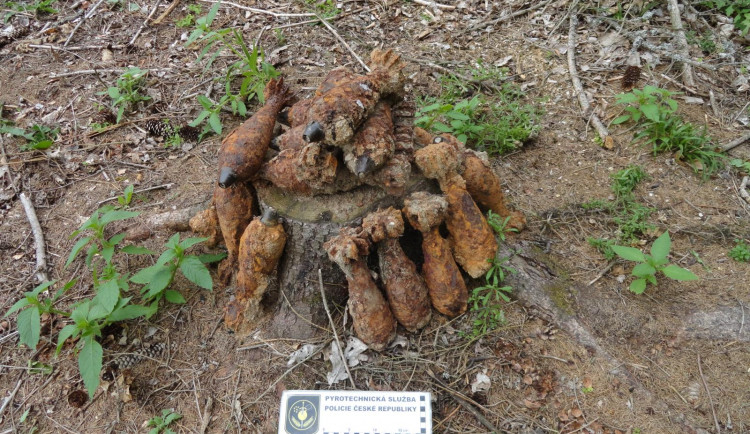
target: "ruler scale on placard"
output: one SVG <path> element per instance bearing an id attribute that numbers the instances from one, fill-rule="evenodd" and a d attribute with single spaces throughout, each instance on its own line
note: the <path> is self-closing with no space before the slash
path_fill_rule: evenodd
<path id="1" fill-rule="evenodd" d="M 285 391 L 282 396 L 279 421 L 279 434 L 424 434 L 432 433 L 431 401 L 429 392 L 391 392 L 357 391 L 306 391 Z"/>

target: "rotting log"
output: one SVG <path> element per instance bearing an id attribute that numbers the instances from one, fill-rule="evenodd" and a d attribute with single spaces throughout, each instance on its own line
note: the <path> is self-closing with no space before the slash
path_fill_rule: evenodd
<path id="1" fill-rule="evenodd" d="M 311 338 L 319 328 L 328 328 L 328 322 L 320 295 L 318 279 L 318 268 L 322 271 L 325 292 L 328 303 L 343 307 L 348 297 L 346 278 L 338 266 L 329 259 L 323 244 L 333 236 L 338 235 L 340 228 L 359 224 L 362 218 L 371 211 L 392 206 L 402 207 L 404 197 L 410 192 L 425 189 L 436 191 L 437 185 L 429 180 L 413 176 L 403 197 L 388 194 L 382 189 L 364 185 L 350 191 L 326 195 L 309 196 L 293 194 L 267 183 L 256 183 L 258 202 L 263 211 L 269 207 L 274 208 L 283 223 L 287 236 L 287 243 L 276 273 L 276 279 L 272 280 L 262 302 L 264 313 L 269 319 L 263 328 L 266 337 L 291 337 L 302 339 Z"/>

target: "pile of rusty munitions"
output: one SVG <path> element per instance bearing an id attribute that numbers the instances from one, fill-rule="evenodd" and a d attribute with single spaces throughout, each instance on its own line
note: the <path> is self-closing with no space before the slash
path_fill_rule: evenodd
<path id="1" fill-rule="evenodd" d="M 223 141 L 219 156 L 219 173 L 211 207 L 190 220 L 192 230 L 212 237 L 214 244 L 223 239 L 229 255 L 219 268 L 220 279 L 228 283 L 236 270 L 236 296 L 225 309 L 225 323 L 234 330 L 259 314 L 259 305 L 284 250 L 286 234 L 282 223 L 271 208 L 261 216 L 253 217 L 253 197 L 249 183 L 270 183 L 293 194 L 316 196 L 352 190 L 363 185 L 375 186 L 398 198 L 403 207 L 378 210 L 364 217 L 359 227 L 345 227 L 324 244 L 329 257 L 343 270 L 349 285 L 349 308 L 357 336 L 376 350 L 384 349 L 395 335 L 396 321 L 412 332 L 425 326 L 431 318 L 431 305 L 440 313 L 453 317 L 466 311 L 468 294 L 459 266 L 474 279 L 486 273 L 497 250 L 496 238 L 475 201 L 485 208 L 510 219 L 509 227 L 523 228 L 525 217 L 506 208 L 500 182 L 484 154 L 469 150 L 451 135 L 434 136 L 410 125 L 394 125 L 392 107 L 404 98 L 403 62 L 393 51 L 376 50 L 371 54 L 370 73 L 360 76 L 344 68 L 332 69 L 310 99 L 300 100 L 283 112 L 292 97 L 282 78 L 270 81 L 265 90 L 266 104 Z M 398 243 L 407 223 L 422 234 L 423 263 L 420 272 Z M 406 193 L 411 175 L 437 180 L 443 195 L 419 191 Z M 375 246 L 377 250 L 382 291 L 374 280 L 365 259 Z M 273 138 L 277 120 L 288 125 L 286 131 Z M 448 240 L 441 235 L 440 227 L 447 228 Z"/>

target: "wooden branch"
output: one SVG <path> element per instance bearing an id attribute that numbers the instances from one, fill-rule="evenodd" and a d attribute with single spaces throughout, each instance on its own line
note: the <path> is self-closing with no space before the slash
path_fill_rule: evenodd
<path id="1" fill-rule="evenodd" d="M 319 286 L 324 308 L 326 313 L 329 320 L 330 325 L 334 335 L 335 342 L 338 348 L 341 359 L 349 378 L 350 384 L 353 390 L 357 390 L 357 388 L 353 381 L 353 378 L 348 366 L 348 362 L 344 354 L 343 348 L 339 339 L 333 319 L 328 306 L 323 283 L 322 270 L 318 269 Z"/>
<path id="2" fill-rule="evenodd" d="M 148 22 L 153 16 L 158 8 L 158 7 L 162 0 L 156 0 L 155 4 L 151 11 L 131 40 L 129 41 L 128 46 L 132 46 L 135 42 L 143 30 L 148 24 Z"/>
<path id="3" fill-rule="evenodd" d="M 413 0 L 414 3 L 425 6 L 429 6 L 434 7 L 440 9 L 451 10 L 455 10 L 457 6 L 448 5 L 437 3 L 433 1 L 423 0 Z"/>
<path id="4" fill-rule="evenodd" d="M 576 70 L 575 59 L 576 33 L 576 29 L 578 21 L 576 11 L 571 11 L 569 19 L 569 34 L 567 55 L 569 71 L 574 89 L 577 94 L 579 102 L 583 111 L 584 116 L 588 118 L 595 128 L 599 136 L 603 143 L 612 142 L 612 140 L 607 129 L 598 117 L 592 110 Z M 612 146 L 606 146 L 608 149 Z"/>
<path id="5" fill-rule="evenodd" d="M 739 194 L 743 199 L 744 200 L 749 204 L 750 204 L 750 193 L 748 193 L 747 189 L 749 180 L 750 182 L 750 177 L 746 176 L 743 179 L 739 188 Z M 743 309 L 743 313 L 744 315 L 744 311 Z"/>
<path id="6" fill-rule="evenodd" d="M 480 23 L 468 28 L 464 33 L 468 32 L 482 29 L 487 27 L 493 25 L 499 24 L 519 16 L 524 15 L 534 10 L 544 7 L 549 4 L 552 0 L 548 0 L 535 4 L 528 8 L 516 11 L 504 16 L 494 19 L 490 21 Z"/>
<path id="7" fill-rule="evenodd" d="M 679 6 L 676 0 L 668 0 L 668 8 L 672 25 L 672 29 L 675 33 L 675 37 L 678 51 L 684 58 L 689 58 L 688 45 L 683 26 L 680 15 Z M 683 81 L 686 86 L 693 87 L 695 86 L 691 63 L 684 62 L 682 65 Z"/>
<path id="8" fill-rule="evenodd" d="M 353 56 L 362 66 L 366 70 L 364 71 L 370 72 L 370 69 L 349 45 L 338 33 L 325 19 L 321 17 L 316 15 L 320 22 L 324 24 L 324 25 L 336 38 Z"/>
<path id="9" fill-rule="evenodd" d="M 158 17 L 154 20 L 153 19 L 152 24 L 156 25 L 161 24 L 161 23 L 177 6 L 180 2 L 180 0 L 173 0 L 167 9 Z"/>
<path id="10" fill-rule="evenodd" d="M 721 433 L 720 427 L 716 413 L 715 408 L 711 394 L 706 382 L 702 369 L 702 364 L 700 354 L 698 354 L 697 359 L 698 366 L 701 379 L 709 400 L 717 434 Z"/>
<path id="11" fill-rule="evenodd" d="M 46 261 L 45 244 L 42 230 L 37 217 L 35 210 L 31 201 L 22 191 L 19 195 L 31 227 L 34 238 L 36 251 L 36 268 L 37 278 L 40 283 L 48 280 L 46 269 L 47 265 Z"/>
<path id="12" fill-rule="evenodd" d="M 732 141 L 721 147 L 721 151 L 726 152 L 740 145 L 749 140 L 750 140 L 750 133 L 748 133 Z"/>
<path id="13" fill-rule="evenodd" d="M 170 189 L 173 185 L 172 183 L 164 184 L 146 188 L 133 191 L 133 194 L 137 194 L 141 193 L 155 190 L 160 189 Z M 121 196 L 113 196 L 100 201 L 96 204 L 99 206 L 109 201 L 116 199 Z"/>
<path id="14" fill-rule="evenodd" d="M 104 0 L 99 0 L 89 11 L 82 16 L 80 21 L 73 30 L 64 43 L 62 47 L 66 47 L 85 20 L 91 17 Z"/>
<path id="15" fill-rule="evenodd" d="M 14 389 L 10 394 L 9 396 L 4 399 L 2 405 L 0 405 L 0 417 L 8 405 L 14 398 L 21 385 L 23 382 L 23 378 L 19 380 L 18 381 Z"/>
<path id="16" fill-rule="evenodd" d="M 245 10 L 256 13 L 269 15 L 277 18 L 282 17 L 314 17 L 317 15 L 313 13 L 276 13 L 271 11 L 244 6 L 234 3 L 225 1 L 209 0 L 200 0 L 201 2 L 208 3 L 219 3 L 219 1 L 222 5 L 231 6 L 243 10 Z"/>
<path id="17" fill-rule="evenodd" d="M 488 419 L 473 406 L 460 394 L 452 390 L 448 387 L 428 368 L 426 372 L 430 377 L 458 403 L 465 409 L 474 415 L 479 420 L 481 424 L 494 433 L 500 432 Z"/>

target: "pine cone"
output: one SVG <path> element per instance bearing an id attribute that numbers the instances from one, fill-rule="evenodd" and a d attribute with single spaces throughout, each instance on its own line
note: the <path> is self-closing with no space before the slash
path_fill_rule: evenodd
<path id="1" fill-rule="evenodd" d="M 200 136 L 200 132 L 199 128 L 193 127 L 186 124 L 181 126 L 179 130 L 179 135 L 183 140 L 193 142 L 197 142 Z"/>
<path id="2" fill-rule="evenodd" d="M 167 121 L 163 120 L 150 120 L 145 123 L 145 128 L 148 133 L 155 136 L 160 136 L 166 138 L 171 137 L 174 133 L 174 129 Z"/>
<path id="3" fill-rule="evenodd" d="M 640 78 L 641 68 L 638 66 L 628 66 L 625 71 L 622 81 L 622 86 L 623 90 L 628 91 L 632 90 L 637 84 Z"/>

